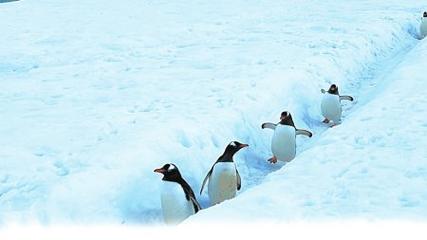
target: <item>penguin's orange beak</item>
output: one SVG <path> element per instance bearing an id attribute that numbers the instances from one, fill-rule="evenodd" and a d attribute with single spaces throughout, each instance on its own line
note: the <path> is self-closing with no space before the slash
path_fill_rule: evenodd
<path id="1" fill-rule="evenodd" d="M 240 149 L 250 146 L 247 144 L 241 144 L 240 147 Z"/>
<path id="2" fill-rule="evenodd" d="M 153 171 L 159 173 L 164 174 L 166 171 L 162 168 L 157 168 L 159 169 L 156 169 Z"/>

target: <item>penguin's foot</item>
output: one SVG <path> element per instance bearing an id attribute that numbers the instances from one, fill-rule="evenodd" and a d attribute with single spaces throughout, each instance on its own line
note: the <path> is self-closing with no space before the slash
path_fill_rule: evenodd
<path id="1" fill-rule="evenodd" d="M 330 121 L 330 120 L 326 118 L 321 122 L 328 124 L 327 123 L 331 122 Z"/>
<path id="2" fill-rule="evenodd" d="M 333 121 L 333 124 L 330 126 L 331 128 L 341 124 L 341 119 L 337 121 Z"/>
<path id="3" fill-rule="evenodd" d="M 277 163 L 277 158 L 274 156 L 268 160 L 269 162 L 273 164 Z"/>

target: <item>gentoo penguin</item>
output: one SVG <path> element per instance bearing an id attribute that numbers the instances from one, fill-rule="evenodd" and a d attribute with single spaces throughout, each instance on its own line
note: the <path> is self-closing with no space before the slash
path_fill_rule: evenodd
<path id="1" fill-rule="evenodd" d="M 280 121 L 278 124 L 270 123 L 262 123 L 262 129 L 267 128 L 273 129 L 274 131 L 271 144 L 271 149 L 273 153 L 273 157 L 268 160 L 270 162 L 275 164 L 278 160 L 288 162 L 295 158 L 296 152 L 296 135 L 304 135 L 312 138 L 312 133 L 306 130 L 298 129 L 295 126 L 290 113 L 286 111 L 281 113 Z"/>
<path id="2" fill-rule="evenodd" d="M 321 91 L 324 95 L 321 102 L 321 109 L 322 115 L 326 118 L 322 121 L 325 123 L 329 123 L 332 120 L 334 123 L 334 125 L 339 124 L 341 121 L 342 109 L 341 104 L 341 100 L 346 100 L 353 101 L 353 97 L 349 96 L 343 96 L 339 95 L 338 87 L 334 84 L 332 84 L 329 89 L 328 91 L 321 89 Z"/>
<path id="3" fill-rule="evenodd" d="M 190 216 L 198 212 L 201 208 L 199 204 L 196 199 L 195 195 L 193 191 L 189 185 L 182 177 L 176 165 L 172 164 L 166 164 L 161 168 L 155 169 L 154 172 L 163 174 L 163 182 L 161 196 L 161 203 L 163 215 L 165 223 L 170 224 L 177 224 L 181 222 Z"/>
<path id="4" fill-rule="evenodd" d="M 423 15 L 423 19 L 422 17 L 420 28 L 420 32 L 421 38 L 423 38 L 427 36 L 427 12 L 424 12 Z"/>
<path id="5" fill-rule="evenodd" d="M 200 192 L 201 195 L 205 184 L 209 179 L 208 188 L 208 193 L 211 205 L 214 205 L 235 197 L 237 190 L 240 190 L 241 186 L 241 178 L 234 162 L 233 159 L 234 154 L 244 147 L 248 147 L 248 144 L 243 144 L 237 141 L 233 141 L 228 144 L 224 152 L 213 165 L 209 172 L 207 174 L 203 182 Z"/>

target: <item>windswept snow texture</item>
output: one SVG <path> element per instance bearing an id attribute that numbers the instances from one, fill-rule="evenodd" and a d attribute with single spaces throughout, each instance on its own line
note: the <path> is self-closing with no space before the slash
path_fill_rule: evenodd
<path id="1" fill-rule="evenodd" d="M 280 219 L 326 217 L 427 217 L 426 94 L 425 77 L 427 45 L 418 39 L 420 15 L 427 7 L 421 0 L 403 1 L 307 1 L 245 1 L 214 1 L 124 0 L 120 1 L 82 0 L 28 0 L 0 4 L 0 224 L 38 222 L 47 224 L 66 223 L 149 223 L 162 221 L 159 194 L 161 178 L 152 170 L 169 162 L 175 163 L 196 193 L 204 176 L 230 141 L 238 140 L 251 146 L 238 153 L 235 160 L 242 177 L 242 190 L 235 199 L 202 211 L 190 220 L 221 218 L 240 219 L 272 217 Z M 277 121 L 282 110 L 291 111 L 297 127 L 311 130 L 316 135 L 311 139 L 297 137 L 297 158 L 286 166 L 269 164 L 271 131 L 259 128 L 263 121 Z M 330 83 L 338 83 L 342 94 L 353 95 L 357 101 L 345 104 L 343 124 L 330 130 L 320 122 L 320 88 L 327 88 Z M 203 206 L 209 206 L 205 192 L 199 199 Z"/>

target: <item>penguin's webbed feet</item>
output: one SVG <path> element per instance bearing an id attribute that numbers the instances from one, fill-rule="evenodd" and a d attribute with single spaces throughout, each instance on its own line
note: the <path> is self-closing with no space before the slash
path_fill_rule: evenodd
<path id="1" fill-rule="evenodd" d="M 268 163 L 269 162 L 273 164 L 277 163 L 277 157 L 273 156 L 272 158 L 268 159 Z"/>

